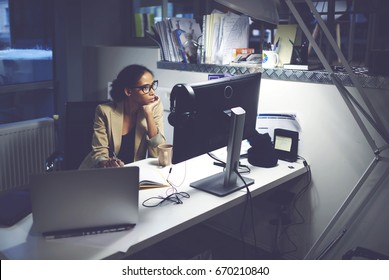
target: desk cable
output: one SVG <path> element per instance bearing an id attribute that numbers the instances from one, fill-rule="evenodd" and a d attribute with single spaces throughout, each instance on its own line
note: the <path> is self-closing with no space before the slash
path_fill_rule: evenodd
<path id="1" fill-rule="evenodd" d="M 251 224 L 253 232 L 254 243 L 254 247 L 256 251 L 257 249 L 257 244 L 255 226 L 254 212 L 253 209 L 251 192 L 250 191 L 247 184 L 241 174 L 246 173 L 250 173 L 251 171 L 248 165 L 244 165 L 239 162 L 238 167 L 239 168 L 234 169 L 234 171 L 244 184 L 247 192 L 246 198 L 246 202 L 244 206 L 243 216 L 241 220 L 240 229 L 241 240 L 243 244 L 245 244 L 243 230 L 245 218 L 247 210 L 247 207 L 250 206 L 251 220 Z M 216 165 L 224 168 L 225 170 L 226 164 L 226 163 L 218 158 L 214 155 L 211 153 L 207 153 L 211 158 L 215 160 L 214 165 Z"/>
<path id="2" fill-rule="evenodd" d="M 177 189 L 178 188 L 185 182 L 186 176 L 186 169 L 187 171 L 186 160 L 184 163 L 184 174 L 182 179 L 180 183 L 178 184 L 173 183 L 169 178 L 170 178 L 170 174 L 172 173 L 173 167 L 174 166 L 170 167 L 169 172 L 167 176 L 166 181 L 171 187 L 175 192 Z"/>
<path id="3" fill-rule="evenodd" d="M 217 166 L 223 167 L 223 171 L 226 167 L 226 163 L 218 158 L 214 155 L 211 153 L 207 153 L 211 158 L 215 160 L 213 164 Z M 240 169 L 239 173 L 242 174 L 246 173 L 250 173 L 251 170 L 250 169 L 248 165 L 241 164 L 241 162 L 239 162 L 238 168 Z"/>
<path id="4" fill-rule="evenodd" d="M 183 199 L 186 198 L 190 198 L 189 194 L 185 192 L 175 192 L 165 196 L 161 196 L 151 197 L 142 202 L 143 207 L 151 208 L 159 206 L 161 206 L 169 204 L 183 204 Z"/>
<path id="5" fill-rule="evenodd" d="M 307 180 L 305 184 L 296 194 L 293 200 L 292 201 L 293 208 L 295 212 L 296 212 L 300 219 L 301 220 L 287 225 L 286 225 L 282 232 L 283 233 L 285 234 L 288 240 L 293 246 L 294 248 L 291 250 L 283 252 L 280 254 L 283 255 L 288 254 L 297 251 L 297 246 L 290 237 L 288 233 L 288 229 L 293 226 L 303 224 L 305 223 L 305 219 L 301 212 L 300 211 L 297 206 L 298 201 L 309 188 L 311 184 L 312 180 L 312 176 L 310 166 L 305 158 L 301 156 L 298 156 L 298 159 L 302 160 L 304 165 L 307 170 Z"/>
<path id="6" fill-rule="evenodd" d="M 307 170 L 307 181 L 304 187 L 296 194 L 294 199 L 293 202 L 293 207 L 296 212 L 300 218 L 302 220 L 299 222 L 297 222 L 290 225 L 296 225 L 305 223 L 305 221 L 304 217 L 300 211 L 298 209 L 296 203 L 297 205 L 298 198 L 299 200 L 308 189 L 311 184 L 312 179 L 311 170 L 309 165 L 305 159 L 304 157 L 298 156 L 299 159 L 303 160 L 303 163 L 305 167 Z"/>
<path id="7" fill-rule="evenodd" d="M 186 198 L 190 198 L 190 195 L 186 192 L 179 192 L 177 188 L 178 188 L 182 185 L 185 180 L 186 174 L 186 161 L 185 164 L 185 168 L 183 180 L 177 185 L 172 182 L 169 178 L 172 171 L 173 167 L 170 168 L 166 180 L 170 186 L 166 191 L 166 196 L 160 196 L 151 197 L 143 201 L 142 204 L 145 207 L 151 208 L 154 207 L 161 206 L 169 204 L 183 204 L 183 199 Z"/>
<path id="8" fill-rule="evenodd" d="M 243 229 L 248 205 L 250 208 L 251 226 L 254 240 L 254 244 L 255 252 L 257 249 L 257 243 L 255 227 L 254 211 L 253 210 L 252 198 L 251 193 L 246 182 L 239 171 L 236 168 L 234 171 L 243 182 L 245 186 L 247 192 L 246 193 L 246 202 L 244 205 L 243 216 L 241 220 L 240 226 L 240 230 L 241 240 L 245 248 L 244 236 Z"/>

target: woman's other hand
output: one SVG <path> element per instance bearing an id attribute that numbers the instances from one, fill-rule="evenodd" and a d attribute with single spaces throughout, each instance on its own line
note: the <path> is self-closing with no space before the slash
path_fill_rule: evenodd
<path id="1" fill-rule="evenodd" d="M 124 166 L 124 162 L 119 159 L 111 158 L 110 159 L 101 161 L 99 162 L 98 166 L 102 168 L 115 167 L 122 167 Z"/>

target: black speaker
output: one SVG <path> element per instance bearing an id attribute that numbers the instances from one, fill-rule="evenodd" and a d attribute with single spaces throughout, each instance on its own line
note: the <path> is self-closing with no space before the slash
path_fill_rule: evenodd
<path id="1" fill-rule="evenodd" d="M 189 125 L 195 118 L 196 113 L 195 108 L 195 96 L 193 90 L 189 85 L 183 84 L 178 84 L 173 87 L 170 96 L 170 113 L 168 117 L 168 123 L 174 127 L 180 126 L 181 127 Z M 178 102 L 179 106 L 176 106 Z"/>

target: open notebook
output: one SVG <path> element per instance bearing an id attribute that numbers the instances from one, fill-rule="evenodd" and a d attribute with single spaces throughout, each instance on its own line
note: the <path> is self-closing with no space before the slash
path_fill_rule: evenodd
<path id="1" fill-rule="evenodd" d="M 154 188 L 163 187 L 168 187 L 170 186 L 162 172 L 159 171 L 156 167 L 142 166 L 140 167 L 139 182 L 140 189 Z"/>

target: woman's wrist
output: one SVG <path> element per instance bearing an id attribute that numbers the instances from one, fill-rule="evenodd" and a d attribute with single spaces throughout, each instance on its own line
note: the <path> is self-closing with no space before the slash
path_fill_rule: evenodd
<path id="1" fill-rule="evenodd" d="M 115 167 L 120 167 L 124 166 L 124 162 L 119 159 L 111 158 L 107 160 L 103 160 L 101 161 L 96 165 L 100 168 Z"/>

